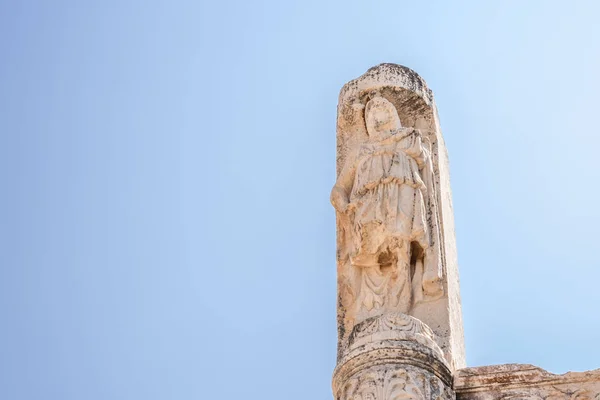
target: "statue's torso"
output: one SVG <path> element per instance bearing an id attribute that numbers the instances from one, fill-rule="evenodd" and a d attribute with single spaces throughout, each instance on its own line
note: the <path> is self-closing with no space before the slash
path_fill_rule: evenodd
<path id="1" fill-rule="evenodd" d="M 399 141 L 387 144 L 373 143 L 368 143 L 362 146 L 359 152 L 355 177 L 351 197 L 351 201 L 359 201 L 364 195 L 377 189 L 378 186 L 391 183 L 398 185 L 408 185 L 414 188 L 424 188 L 425 186 L 420 176 L 418 164 L 416 160 L 407 153 L 406 143 L 402 143 L 407 139 L 403 139 Z"/>

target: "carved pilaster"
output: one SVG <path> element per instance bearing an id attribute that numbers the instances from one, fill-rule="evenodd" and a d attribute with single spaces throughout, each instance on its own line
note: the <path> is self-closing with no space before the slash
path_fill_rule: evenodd
<path id="1" fill-rule="evenodd" d="M 331 193 L 331 201 L 336 210 L 337 228 L 338 314 L 338 362 L 333 375 L 334 400 L 399 400 L 403 399 L 466 400 L 600 400 L 600 370 L 555 375 L 532 365 L 511 364 L 464 369 L 465 361 L 454 229 L 447 156 L 439 125 L 434 99 L 422 78 L 408 68 L 393 64 L 382 64 L 368 70 L 364 75 L 344 85 L 339 96 L 337 127 L 337 179 Z"/>
<path id="2" fill-rule="evenodd" d="M 382 64 L 369 70 L 362 76 L 346 84 L 340 91 L 337 126 L 337 179 L 331 195 L 337 218 L 338 318 L 338 364 L 334 372 L 333 389 L 336 400 L 453 399 L 452 372 L 464 366 L 464 350 L 453 220 L 446 150 L 441 135 L 433 96 L 423 80 L 413 70 L 394 64 Z"/>

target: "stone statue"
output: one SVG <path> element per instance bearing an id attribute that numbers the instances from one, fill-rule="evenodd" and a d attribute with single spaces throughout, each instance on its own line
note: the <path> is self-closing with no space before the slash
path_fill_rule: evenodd
<path id="1" fill-rule="evenodd" d="M 447 157 L 432 93 L 419 75 L 408 68 L 393 64 L 381 64 L 345 84 L 340 91 L 337 112 L 336 182 L 331 192 L 331 201 L 336 211 L 338 299 L 338 358 L 332 382 L 335 400 L 455 400 L 452 384 L 452 371 L 465 365 L 452 208 Z"/>
<path id="2" fill-rule="evenodd" d="M 443 293 L 439 244 L 439 234 L 435 218 L 431 218 L 435 213 L 434 183 L 429 141 L 418 129 L 402 127 L 397 110 L 391 102 L 373 91 L 364 109 L 364 116 L 368 138 L 356 146 L 346 160 L 331 193 L 331 202 L 339 214 L 343 228 L 347 233 L 347 242 L 343 244 L 354 272 L 355 310 L 358 320 L 380 314 L 386 310 L 409 313 L 413 304 L 425 296 L 438 297 Z"/>
<path id="3" fill-rule="evenodd" d="M 457 259 L 448 157 L 442 135 L 433 94 L 421 77 L 409 68 L 394 64 L 380 64 L 345 84 L 340 91 L 337 112 L 336 182 L 331 193 L 331 201 L 336 210 L 338 298 L 338 358 L 331 383 L 335 400 L 600 400 L 600 370 L 555 375 L 531 365 L 513 364 L 466 368 L 465 359 Z"/>

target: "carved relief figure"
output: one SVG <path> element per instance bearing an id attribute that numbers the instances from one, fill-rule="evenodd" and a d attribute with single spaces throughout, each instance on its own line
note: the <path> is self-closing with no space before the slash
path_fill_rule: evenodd
<path id="1" fill-rule="evenodd" d="M 342 245 L 354 278 L 351 283 L 356 313 L 364 318 L 390 310 L 408 313 L 414 303 L 428 296 L 439 297 L 442 293 L 439 233 L 436 221 L 434 180 L 428 139 L 418 129 L 402 127 L 397 111 L 392 103 L 374 92 L 366 105 L 364 113 L 368 139 L 355 147 L 343 166 L 331 194 L 331 201 L 338 212 L 348 238 Z"/>

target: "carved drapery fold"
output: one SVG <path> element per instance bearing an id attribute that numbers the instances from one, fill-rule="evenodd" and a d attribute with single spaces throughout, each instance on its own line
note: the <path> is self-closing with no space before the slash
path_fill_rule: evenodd
<path id="1" fill-rule="evenodd" d="M 452 388 L 452 370 L 464 364 L 462 329 L 453 236 L 453 226 L 446 160 L 432 94 L 420 77 L 408 68 L 384 63 L 345 85 L 340 92 L 337 131 L 337 180 L 330 194 L 337 218 L 338 326 L 338 361 L 333 378 L 333 390 L 336 400 L 454 399 Z"/>
<path id="2" fill-rule="evenodd" d="M 445 354 L 453 368 L 464 364 L 461 315 L 458 294 L 458 279 L 454 257 L 451 203 L 449 192 L 445 196 L 447 183 L 447 167 L 432 94 L 420 77 L 407 68 L 391 64 L 383 64 L 369 70 L 363 76 L 346 84 L 341 90 L 338 107 L 337 142 L 337 179 L 331 193 L 331 201 L 336 210 L 337 223 L 338 317 L 338 358 L 346 351 L 354 327 L 368 319 L 389 313 L 401 313 L 416 317 L 432 329 L 435 341 Z"/>

